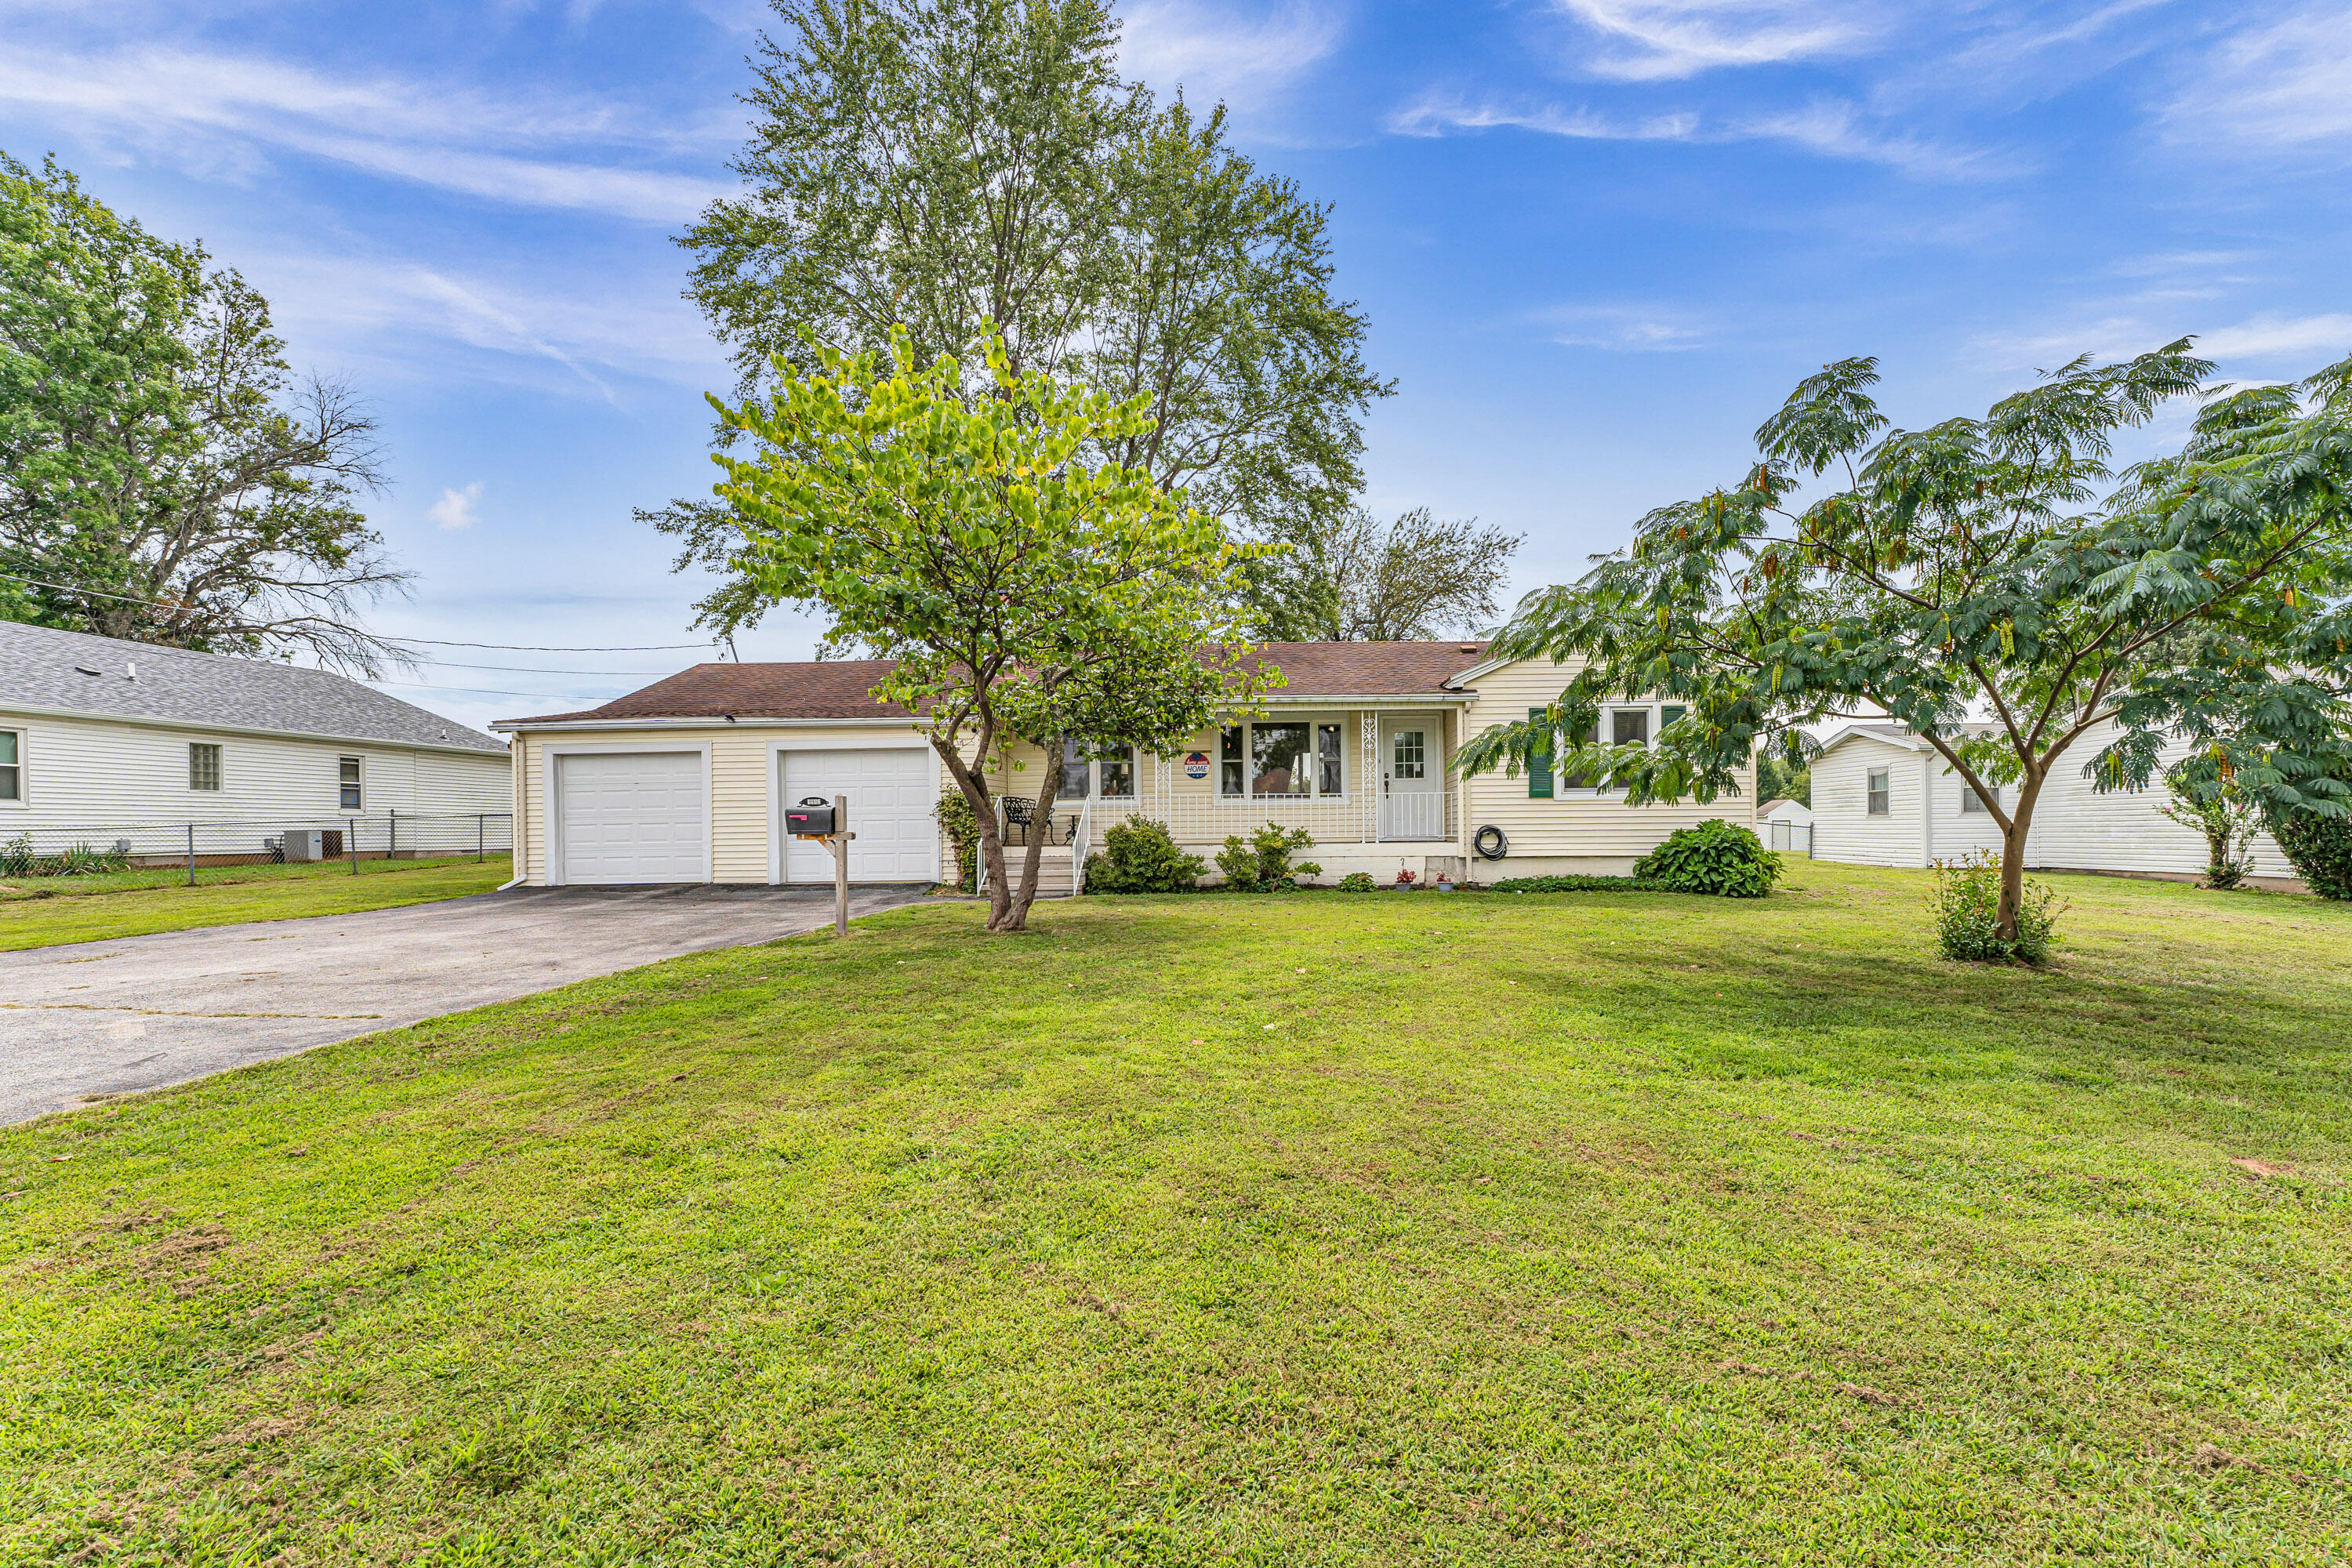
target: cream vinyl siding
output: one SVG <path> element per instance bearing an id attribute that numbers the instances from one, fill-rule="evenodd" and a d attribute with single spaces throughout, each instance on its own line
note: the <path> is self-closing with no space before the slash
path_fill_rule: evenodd
<path id="1" fill-rule="evenodd" d="M 0 725 L 24 734 L 24 804 L 0 802 L 0 838 L 22 830 L 121 826 L 151 823 L 312 821 L 347 815 L 339 806 L 339 758 L 355 755 L 363 758 L 367 815 L 428 813 L 460 815 L 508 811 L 511 796 L 509 761 L 505 752 L 432 753 L 394 745 L 256 735 L 110 720 L 0 712 Z M 217 791 L 190 788 L 189 745 L 219 745 L 222 785 Z"/>
<path id="2" fill-rule="evenodd" d="M 1466 808 L 1461 815 L 1463 854 L 1479 826 L 1500 826 L 1509 840 L 1509 853 L 1504 861 L 1485 863 L 1490 875 L 1508 877 L 1510 861 L 1536 858 L 1601 858 L 1615 860 L 1644 855 L 1672 832 L 1715 817 L 1753 827 L 1756 807 L 1753 764 L 1743 778 L 1741 795 L 1720 796 L 1712 803 L 1627 806 L 1621 793 L 1607 795 L 1567 788 L 1555 773 L 1553 798 L 1529 797 L 1528 775 L 1494 773 L 1458 782 Z M 1582 666 L 1531 659 L 1480 674 L 1466 682 L 1477 694 L 1464 718 L 1466 733 L 1474 736 L 1491 725 L 1526 721 L 1529 709 L 1549 705 Z M 1602 718 L 1604 739 L 1608 732 L 1607 704 Z M 1658 707 L 1654 702 L 1616 705 Z"/>
<path id="3" fill-rule="evenodd" d="M 547 878 L 546 748 L 613 746 L 637 751 L 709 747 L 710 761 L 711 878 L 717 883 L 764 884 L 770 881 L 770 817 L 774 808 L 768 776 L 769 744 L 776 730 L 723 724 L 714 727 L 648 727 L 641 729 L 530 731 L 520 735 L 518 837 L 524 851 L 519 873 L 529 885 L 545 885 Z M 868 734 L 871 728 L 844 729 L 845 733 Z"/>
<path id="4" fill-rule="evenodd" d="M 1817 757 L 1811 769 L 1815 858 L 1853 864 L 1918 868 L 1927 862 L 1919 805 L 1927 776 L 1920 751 L 1857 734 Z M 1888 770 L 1889 810 L 1884 816 L 1867 815 L 1866 773 L 1876 767 Z M 1957 818 L 1957 797 L 1948 805 Z"/>

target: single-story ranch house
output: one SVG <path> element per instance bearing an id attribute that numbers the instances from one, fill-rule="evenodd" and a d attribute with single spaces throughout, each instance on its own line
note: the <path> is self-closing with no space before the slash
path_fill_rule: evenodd
<path id="1" fill-rule="evenodd" d="M 2000 847 L 1999 825 L 1941 755 L 1906 726 L 1885 721 L 1848 724 L 1832 736 L 1811 765 L 1813 858 L 1862 865 L 1922 868 Z M 2201 835 L 2161 815 L 2171 798 L 2161 784 L 2142 792 L 2095 792 L 2082 770 L 2116 737 L 2112 725 L 2088 731 L 2063 753 L 2039 796 L 2028 834 L 2027 866 L 2035 870 L 2098 872 L 2183 879 L 2202 874 L 2209 852 Z M 2254 841 L 2255 881 L 2269 886 L 2300 885 L 2283 851 L 2265 832 Z M 2167 764 L 2186 754 L 2186 744 L 2174 740 L 2161 753 Z"/>
<path id="2" fill-rule="evenodd" d="M 1269 821 L 1307 828 L 1327 879 L 1361 869 L 1383 880 L 1443 872 L 1485 879 L 1559 872 L 1621 873 L 1672 831 L 1713 816 L 1753 823 L 1754 788 L 1710 804 L 1637 807 L 1548 772 L 1455 779 L 1447 766 L 1465 738 L 1497 722 L 1525 719 L 1557 697 L 1575 666 L 1488 660 L 1479 641 L 1267 644 L 1262 650 L 1288 683 L 1262 700 L 1265 713 L 1206 731 L 1171 756 L 1067 757 L 1040 889 L 1069 892 L 1076 863 L 1118 819 L 1138 816 L 1165 822 L 1180 842 L 1205 851 Z M 931 883 L 952 876 L 953 860 L 933 811 L 952 784 L 910 714 L 869 695 L 887 665 L 865 661 L 699 665 L 595 710 L 499 722 L 515 740 L 517 877 L 531 885 L 830 882 L 830 851 L 782 832 L 784 808 L 806 797 L 848 797 L 853 880 Z M 1601 723 L 1612 741 L 1648 741 L 1680 710 L 1653 700 L 1609 704 Z M 992 788 L 1034 798 L 1046 758 L 1019 745 L 992 760 Z"/>
<path id="3" fill-rule="evenodd" d="M 258 849 L 269 829 L 388 815 L 499 816 L 500 842 L 512 790 L 508 748 L 498 740 L 330 672 L 0 621 L 0 844 L 29 837 L 47 854 L 80 839 L 102 846 L 120 835 L 149 847 L 133 827 L 192 823 L 251 825 L 251 830 L 216 847 Z"/>

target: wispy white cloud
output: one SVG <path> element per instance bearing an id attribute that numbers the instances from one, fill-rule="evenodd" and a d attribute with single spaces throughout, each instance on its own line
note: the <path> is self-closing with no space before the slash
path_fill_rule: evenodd
<path id="1" fill-rule="evenodd" d="M 2352 313 L 2337 312 L 2294 317 L 2265 311 L 2201 337 L 2200 349 L 2217 361 L 2251 360 L 2296 360 L 2315 362 L 2306 368 L 2317 368 L 2316 361 L 2338 357 L 2352 350 Z"/>
<path id="2" fill-rule="evenodd" d="M 601 286 L 577 279 L 541 277 L 523 285 L 418 261 L 376 260 L 313 253 L 257 255 L 243 268 L 268 293 L 278 325 L 305 345 L 306 353 L 416 363 L 436 377 L 455 373 L 452 346 L 477 351 L 493 378 L 545 382 L 524 369 L 532 363 L 562 373 L 558 382 L 609 401 L 615 397 L 609 375 L 642 376 L 700 391 L 732 381 L 722 354 L 692 310 L 667 289 L 641 287 L 624 278 Z"/>
<path id="3" fill-rule="evenodd" d="M 2220 363 L 2226 374 L 2242 374 L 2242 367 L 2304 374 L 2352 350 L 2352 313 L 2334 312 L 2296 316 L 2266 311 L 2219 327 L 2204 328 L 2174 313 L 2158 316 L 2137 310 L 2109 311 L 2057 328 L 1982 335 L 1975 342 L 1969 357 L 1981 366 L 2007 370 L 2053 366 L 2083 353 L 2111 360 L 2145 353 L 2182 335 L 2194 335 L 2198 353 Z"/>
<path id="4" fill-rule="evenodd" d="M 1688 78 L 1709 69 L 1776 64 L 1847 51 L 1862 45 L 1874 29 L 1863 16 L 1846 14 L 1822 0 L 1553 0 L 1555 7 L 1597 36 L 1597 47 L 1578 57 L 1577 66 L 1591 74 L 1620 80 L 1652 81 Z"/>
<path id="5" fill-rule="evenodd" d="M 2333 0 L 2289 16 L 2259 22 L 2226 35 L 2197 66 L 2193 84 L 2175 100 L 2167 117 L 2176 140 L 2210 146 L 2221 142 L 2234 147 L 2250 143 L 2284 149 L 2352 141 L 2352 4 Z"/>
<path id="6" fill-rule="evenodd" d="M 1635 119 L 1608 116 L 1584 107 L 1541 103 L 1509 104 L 1496 100 L 1475 100 L 1434 89 L 1388 117 L 1387 129 L 1398 134 L 1430 137 L 1495 129 L 1516 129 L 1573 139 L 1613 141 L 1699 141 L 1701 122 L 1695 113 L 1676 112 Z"/>
<path id="7" fill-rule="evenodd" d="M 1242 7 L 1203 0 L 1135 0 L 1124 7 L 1120 58 L 1124 69 L 1164 94 L 1181 86 L 1191 99 L 1206 102 L 1223 101 L 1243 111 L 1265 108 L 1336 49 L 1345 31 L 1344 16 L 1328 0 L 1287 0 L 1276 5 Z"/>
<path id="8" fill-rule="evenodd" d="M 635 119 L 614 103 L 516 94 L 488 95 L 386 78 L 335 78 L 268 58 L 158 47 L 100 55 L 66 55 L 20 48 L 0 53 L 0 102 L 18 104 L 190 162 L 251 168 L 275 151 L 324 159 L 391 177 L 500 202 L 593 211 L 666 224 L 691 213 L 726 188 L 706 179 L 644 164 L 717 147 L 718 122 L 686 126 Z"/>
<path id="9" fill-rule="evenodd" d="M 2012 160 L 1985 151 L 1948 146 L 1911 134 L 1888 132 L 1871 127 L 1853 105 L 1824 99 L 1789 110 L 1714 121 L 1688 110 L 1632 118 L 1606 115 L 1583 107 L 1480 100 L 1434 89 L 1390 116 L 1387 128 L 1399 134 L 1433 136 L 1507 127 L 1574 139 L 1717 143 L 1763 141 L 1788 142 L 1823 156 L 1879 163 L 1917 176 L 1948 179 L 1991 179 L 2018 172 Z"/>
<path id="10" fill-rule="evenodd" d="M 1706 328 L 1677 311 L 1650 307 L 1632 306 L 1589 306 L 1565 308 L 1546 313 L 1540 320 L 1551 330 L 1552 341 L 1564 346 L 1639 353 L 1677 352 L 1703 347 L 1711 336 Z"/>
<path id="11" fill-rule="evenodd" d="M 427 511 L 428 520 L 444 531 L 457 531 L 470 528 L 478 520 L 476 507 L 485 487 L 477 479 L 458 488 L 445 488 Z"/>

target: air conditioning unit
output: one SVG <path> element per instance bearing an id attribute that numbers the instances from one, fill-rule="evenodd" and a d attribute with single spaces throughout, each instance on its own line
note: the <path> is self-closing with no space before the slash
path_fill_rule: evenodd
<path id="1" fill-rule="evenodd" d="M 284 860 L 289 863 L 320 861 L 324 858 L 323 831 L 316 828 L 289 828 L 283 836 Z"/>

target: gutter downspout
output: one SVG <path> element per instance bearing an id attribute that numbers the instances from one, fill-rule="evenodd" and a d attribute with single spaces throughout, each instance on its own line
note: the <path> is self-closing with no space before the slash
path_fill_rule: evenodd
<path id="1" fill-rule="evenodd" d="M 494 890 L 503 892 L 522 885 L 527 879 L 528 846 L 527 804 L 524 787 L 525 763 L 528 748 L 527 731 L 513 731 L 510 745 L 510 774 L 513 805 L 511 843 L 513 878 Z"/>
<path id="2" fill-rule="evenodd" d="M 1935 769 L 1937 754 L 1931 748 L 1922 752 L 1922 868 L 1932 868 L 1935 864 L 1934 789 Z"/>

